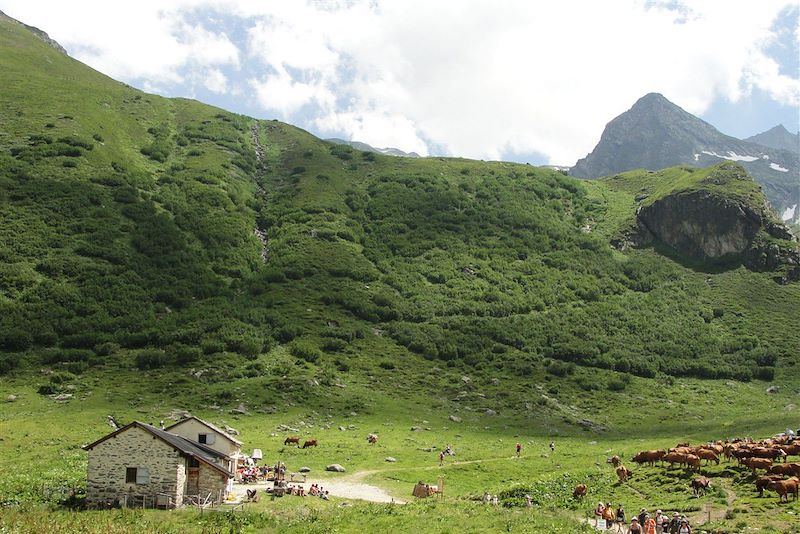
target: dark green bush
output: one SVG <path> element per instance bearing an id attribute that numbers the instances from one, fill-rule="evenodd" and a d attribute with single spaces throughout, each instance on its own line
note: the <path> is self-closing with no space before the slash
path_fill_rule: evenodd
<path id="1" fill-rule="evenodd" d="M 141 350 L 136 353 L 135 360 L 136 367 L 141 370 L 154 369 L 166 366 L 169 362 L 169 359 L 165 351 L 158 349 L 144 349 L 146 350 Z"/>

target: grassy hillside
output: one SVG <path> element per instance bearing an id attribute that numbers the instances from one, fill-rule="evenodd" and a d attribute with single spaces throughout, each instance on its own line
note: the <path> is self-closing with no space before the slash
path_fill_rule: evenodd
<path id="1" fill-rule="evenodd" d="M 0 18 L 0 243 L 0 396 L 18 396 L 0 415 L 0 502 L 26 505 L 40 500 L 37 484 L 82 480 L 86 454 L 77 447 L 106 432 L 105 414 L 156 421 L 181 407 L 218 421 L 242 403 L 250 413 L 237 422 L 249 442 L 274 454 L 289 455 L 270 434 L 279 422 L 309 423 L 332 448 L 307 461 L 315 469 L 344 457 L 354 469 L 381 466 L 386 455 L 405 456 L 408 474 L 376 476 L 400 496 L 428 457 L 417 449 L 452 442 L 475 458 L 492 458 L 492 440 L 565 438 L 577 453 L 555 466 L 534 460 L 520 468 L 475 466 L 453 473 L 453 496 L 464 500 L 489 488 L 498 492 L 535 482 L 530 475 L 567 472 L 569 482 L 590 476 L 606 450 L 665 444 L 689 436 L 704 440 L 740 431 L 761 434 L 783 429 L 796 396 L 800 284 L 778 285 L 769 276 L 740 267 L 713 274 L 695 272 L 648 248 L 620 251 L 611 246 L 633 219 L 642 190 L 655 191 L 664 184 L 642 180 L 581 182 L 552 171 L 523 165 L 437 158 L 399 159 L 327 143 L 289 125 L 239 116 L 192 101 L 148 95 L 114 81 L 61 54 L 13 22 Z M 389 436 L 380 452 L 365 453 L 360 436 L 342 434 L 334 423 L 352 422 L 360 430 L 376 429 Z M 322 517 L 352 526 L 369 508 L 351 512 L 321 511 Z M 518 516 L 499 514 L 486 519 L 489 530 L 517 526 Z M 32 517 L 12 510 L 0 518 L 24 532 Z M 291 528 L 305 529 L 310 511 L 286 513 Z M 454 525 L 478 512 L 458 499 Z M 615 492 L 607 473 L 591 480 L 606 495 Z M 36 480 L 12 466 L 37 461 Z M 432 433 L 409 434 L 406 428 L 431 421 Z M 692 179 L 684 169 L 664 171 L 680 183 Z M 582 507 L 558 501 L 551 508 L 582 512 Z M 766 395 L 766 380 L 782 388 L 779 394 Z M 135 522 L 149 519 L 117 516 L 103 521 Z M 570 523 L 554 512 L 554 530 Z M 675 506 L 693 507 L 682 494 Z M 651 441 L 630 444 L 631 434 Z M 420 516 L 445 512 L 419 509 Z M 464 424 L 447 422 L 456 413 Z"/>

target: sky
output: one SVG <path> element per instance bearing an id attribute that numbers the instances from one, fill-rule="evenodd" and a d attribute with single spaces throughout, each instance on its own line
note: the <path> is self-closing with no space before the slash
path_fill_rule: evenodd
<path id="1" fill-rule="evenodd" d="M 606 124 L 648 92 L 657 92 L 730 135 L 743 138 L 781 124 L 794 133 L 800 128 L 800 2 L 796 0 L 435 0 L 200 0 L 74 1 L 0 0 L 0 11 L 47 32 L 75 58 L 116 79 L 157 95 L 189 97 L 256 118 L 278 118 L 325 138 L 336 137 L 426 154 L 571 166 L 595 147 Z"/>

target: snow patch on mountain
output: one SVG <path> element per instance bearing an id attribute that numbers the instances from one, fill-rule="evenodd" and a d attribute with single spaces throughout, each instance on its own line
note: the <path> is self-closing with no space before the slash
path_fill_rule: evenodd
<path id="1" fill-rule="evenodd" d="M 740 155 L 732 151 L 728 151 L 728 155 L 721 155 L 714 152 L 703 150 L 702 153 L 708 155 L 727 160 L 734 161 L 754 162 L 760 158 L 758 156 L 754 156 Z M 694 156 L 697 158 L 697 155 Z"/>
<path id="2" fill-rule="evenodd" d="M 788 169 L 783 167 L 782 167 L 776 163 L 775 164 L 774 162 L 769 165 L 771 169 L 781 172 L 788 172 Z"/>
<path id="3" fill-rule="evenodd" d="M 781 217 L 783 221 L 790 221 L 794 219 L 797 209 L 798 205 L 794 204 L 791 208 L 786 208 Z"/>

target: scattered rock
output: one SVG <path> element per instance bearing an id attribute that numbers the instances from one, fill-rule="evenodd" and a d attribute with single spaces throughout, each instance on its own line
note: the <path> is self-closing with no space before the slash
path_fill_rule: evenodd
<path id="1" fill-rule="evenodd" d="M 67 393 L 61 393 L 63 394 L 53 395 L 51 398 L 56 401 L 63 401 L 61 402 L 71 399 L 73 396 L 73 394 Z"/>
<path id="2" fill-rule="evenodd" d="M 285 424 L 279 424 L 276 428 L 277 431 L 282 432 L 286 432 L 299 433 L 299 429 L 289 426 Z"/>
<path id="3" fill-rule="evenodd" d="M 331 464 L 327 466 L 326 467 L 326 471 L 335 472 L 339 472 L 341 473 L 346 471 L 344 467 L 339 464 Z"/>
<path id="4" fill-rule="evenodd" d="M 488 416 L 496 416 L 497 414 L 498 413 L 494 410 L 490 409 L 486 409 L 484 413 Z"/>
<path id="5" fill-rule="evenodd" d="M 461 377 L 461 381 L 465 384 L 469 384 L 471 383 L 471 379 L 470 377 L 466 375 Z"/>
<path id="6" fill-rule="evenodd" d="M 463 419 L 458 416 L 454 415 L 450 415 L 449 417 L 449 421 L 450 420 L 457 423 L 461 422 L 462 420 Z"/>
<path id="7" fill-rule="evenodd" d="M 9 394 L 6 398 L 6 401 L 9 402 L 13 402 L 17 400 L 18 398 L 18 396 L 13 394 Z"/>
<path id="8" fill-rule="evenodd" d="M 775 385 L 773 385 L 766 388 L 766 393 L 770 394 L 774 394 L 780 392 L 780 387 Z"/>
<path id="9" fill-rule="evenodd" d="M 789 404 L 784 407 L 785 412 L 786 411 L 792 411 L 796 409 L 796 405 L 794 404 Z"/>
<path id="10" fill-rule="evenodd" d="M 495 385 L 499 384 L 500 380 L 499 379 L 495 377 L 490 380 L 491 383 Z"/>
<path id="11" fill-rule="evenodd" d="M 386 457 L 385 460 L 386 462 L 393 463 L 397 461 L 394 457 Z"/>
<path id="12" fill-rule="evenodd" d="M 604 426 L 587 419 L 578 419 L 575 423 L 579 426 L 585 430 L 596 432 L 604 432 L 608 429 Z"/>
<path id="13" fill-rule="evenodd" d="M 346 431 L 346 428 L 344 426 L 340 426 L 337 428 L 341 431 Z"/>
<path id="14" fill-rule="evenodd" d="M 240 403 L 238 407 L 236 408 L 231 410 L 231 413 L 234 414 L 243 415 L 247 415 L 248 413 L 247 409 L 243 403 Z"/>
<path id="15" fill-rule="evenodd" d="M 234 428 L 227 425 L 226 424 L 223 428 L 225 432 L 229 434 L 229 435 L 236 436 L 240 435 L 239 431 Z"/>
<path id="16" fill-rule="evenodd" d="M 299 469 L 300 474 L 301 473 L 307 473 L 311 471 L 310 467 L 304 466 Z"/>
<path id="17" fill-rule="evenodd" d="M 423 428 L 419 426 L 412 426 L 411 429 L 412 432 L 419 432 L 423 430 Z"/>
<path id="18" fill-rule="evenodd" d="M 356 417 L 358 414 L 355 412 L 351 412 L 348 414 L 352 417 Z"/>

